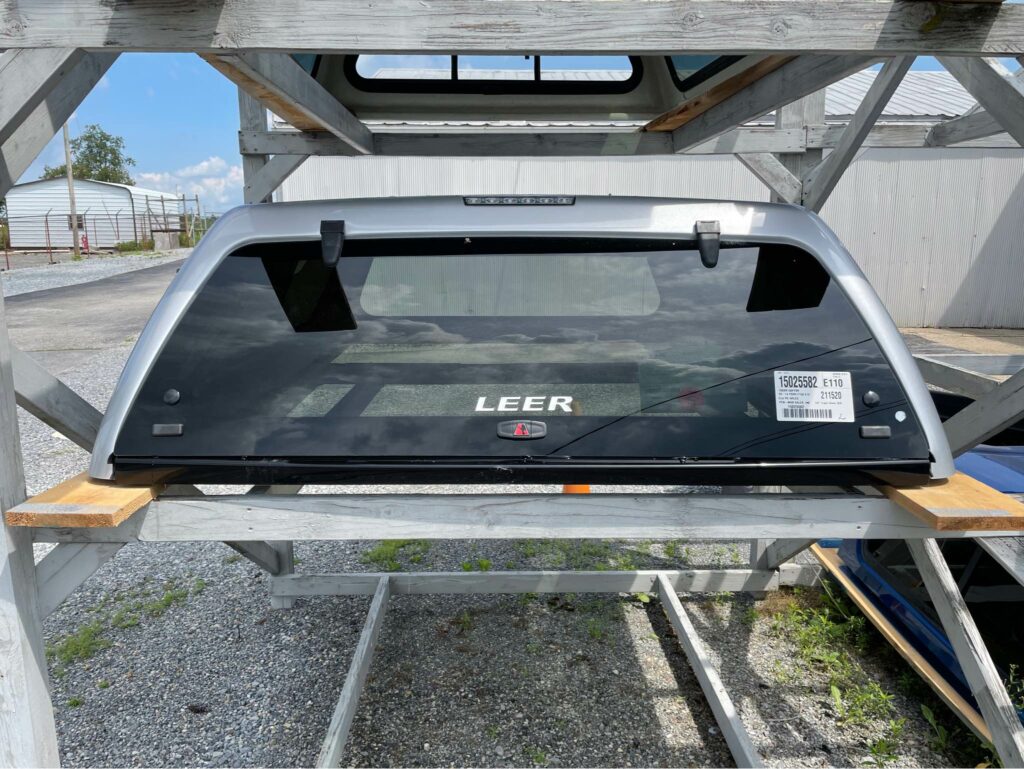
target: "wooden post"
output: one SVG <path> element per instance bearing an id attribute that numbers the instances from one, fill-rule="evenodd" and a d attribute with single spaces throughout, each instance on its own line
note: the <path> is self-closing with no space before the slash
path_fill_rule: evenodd
<path id="1" fill-rule="evenodd" d="M 69 199 L 69 207 L 70 213 L 69 220 L 72 236 L 73 259 L 78 260 L 81 256 L 79 244 L 78 229 L 72 160 L 68 127 L 66 121 L 63 126 L 63 139 Z"/>
<path id="2" fill-rule="evenodd" d="M 0 524 L 0 766 L 57 766 L 59 762 L 55 725 L 48 688 L 48 676 L 39 615 L 31 530 Z M 0 295 L 0 502 L 5 510 L 25 499 L 25 490 L 16 407 L 10 344 L 4 319 L 3 300 Z"/>

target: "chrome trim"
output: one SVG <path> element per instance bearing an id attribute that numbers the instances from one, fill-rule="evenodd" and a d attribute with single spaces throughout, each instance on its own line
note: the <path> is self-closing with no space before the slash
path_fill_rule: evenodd
<path id="1" fill-rule="evenodd" d="M 461 197 L 371 199 L 262 204 L 236 208 L 224 215 L 206 235 L 172 281 L 139 338 L 123 370 L 97 436 L 89 472 L 96 479 L 110 479 L 114 471 L 109 460 L 128 411 L 165 343 L 201 288 L 228 253 L 248 243 L 319 239 L 322 219 L 343 219 L 347 238 L 476 236 L 623 237 L 691 238 L 697 220 L 719 220 L 722 240 L 749 239 L 798 245 L 815 255 L 848 297 L 868 327 L 903 387 L 925 434 L 932 457 L 931 477 L 946 478 L 955 472 L 947 439 L 923 378 L 893 321 L 858 266 L 837 238 L 818 216 L 798 206 L 746 202 L 614 197 L 578 197 L 574 206 L 466 206 Z"/>

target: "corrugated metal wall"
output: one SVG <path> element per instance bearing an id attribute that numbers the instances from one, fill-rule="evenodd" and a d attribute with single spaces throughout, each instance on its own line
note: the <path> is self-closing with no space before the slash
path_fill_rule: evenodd
<path id="1" fill-rule="evenodd" d="M 75 182 L 76 210 L 84 227 L 82 232 L 88 236 L 90 248 L 112 248 L 119 242 L 148 239 L 152 229 L 177 227 L 181 210 L 179 199 L 148 196 L 141 191 L 113 185 L 91 183 L 85 179 Z M 69 248 L 72 244 L 69 213 L 70 209 L 66 180 L 62 178 L 15 186 L 6 196 L 11 246 L 15 248 L 43 248 L 49 245 L 55 248 Z"/>
<path id="2" fill-rule="evenodd" d="M 874 150 L 865 151 L 847 172 L 822 213 L 862 267 L 900 326 L 1024 327 L 1024 150 L 968 149 Z M 280 200 L 355 197 L 504 193 L 543 193 L 633 195 L 768 200 L 768 190 L 731 156 L 691 156 L 678 158 L 532 159 L 400 158 L 310 158 L 282 185 Z"/>

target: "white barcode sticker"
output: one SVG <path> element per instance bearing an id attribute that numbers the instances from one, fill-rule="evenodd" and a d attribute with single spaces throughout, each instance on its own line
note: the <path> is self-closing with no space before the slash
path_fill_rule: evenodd
<path id="1" fill-rule="evenodd" d="M 849 372 L 789 371 L 774 371 L 776 416 L 778 421 L 822 422 L 855 422 L 852 390 L 852 378 Z"/>

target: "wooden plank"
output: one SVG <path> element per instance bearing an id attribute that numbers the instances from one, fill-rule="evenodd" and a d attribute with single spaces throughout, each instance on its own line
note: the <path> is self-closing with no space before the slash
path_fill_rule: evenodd
<path id="1" fill-rule="evenodd" d="M 260 541 L 227 541 L 223 543 L 243 556 L 269 574 L 274 576 L 282 573 L 281 564 L 281 559 L 277 550 L 270 544 Z"/>
<path id="2" fill-rule="evenodd" d="M 965 452 L 1018 421 L 1024 416 L 1024 369 L 977 399 L 945 422 L 944 427 L 952 453 L 957 456 Z"/>
<path id="3" fill-rule="evenodd" d="M 977 709 L 957 691 L 955 687 L 923 656 L 905 636 L 875 605 L 853 580 L 844 572 L 836 550 L 813 545 L 810 550 L 832 576 L 844 589 L 852 601 L 907 663 L 914 669 L 944 703 L 981 739 L 991 742 L 991 733 Z"/>
<path id="4" fill-rule="evenodd" d="M 967 59 L 948 57 L 941 57 L 940 62 L 1002 127 L 1019 144 L 1024 145 L 1024 81 L 1010 75 L 998 60 L 985 58 Z"/>
<path id="5" fill-rule="evenodd" d="M 344 749 L 362 690 L 371 665 L 375 647 L 386 616 L 389 599 L 389 576 L 382 576 L 378 582 L 365 624 L 352 659 L 347 676 L 329 726 L 316 763 L 316 767 L 337 767 Z"/>
<path id="6" fill-rule="evenodd" d="M 780 539 L 769 542 L 765 549 L 763 561 L 758 564 L 762 567 L 771 569 L 779 567 L 813 545 L 816 540 L 804 539 Z"/>
<path id="7" fill-rule="evenodd" d="M 764 76 L 733 96 L 709 108 L 672 132 L 675 150 L 680 152 L 817 91 L 869 65 L 872 60 L 866 57 L 805 55 L 797 57 Z"/>
<path id="8" fill-rule="evenodd" d="M 1024 586 L 1024 538 L 1018 537 L 1000 537 L 996 538 L 980 538 L 976 542 L 987 552 L 1020 584 Z"/>
<path id="9" fill-rule="evenodd" d="M 4 143 L 41 102 L 46 98 L 60 80 L 69 74 L 85 55 L 83 50 L 70 48 L 55 49 L 17 50 L 8 51 L 0 55 L 0 81 L 5 85 L 0 91 L 0 146 Z"/>
<path id="10" fill-rule="evenodd" d="M 674 151 L 671 137 L 663 133 L 641 133 L 632 128 L 592 131 L 550 129 L 543 132 L 499 129 L 473 130 L 462 127 L 458 131 L 440 126 L 416 130 L 373 130 L 374 154 L 400 156 L 484 157 L 497 156 L 629 156 L 670 154 Z M 244 130 L 239 133 L 239 146 L 241 154 L 299 154 L 319 156 L 350 156 L 354 154 L 349 146 L 332 135 L 322 132 Z M 689 149 L 686 154 L 730 154 L 738 152 L 802 152 L 805 146 L 805 132 L 801 129 L 744 128 L 734 130 Z"/>
<path id="11" fill-rule="evenodd" d="M 932 124 L 920 123 L 916 124 L 886 124 L 876 125 L 869 133 L 862 146 L 866 148 L 915 148 L 929 146 L 926 140 Z M 807 128 L 807 146 L 817 148 L 830 148 L 836 145 L 845 129 L 844 125 L 812 126 Z M 972 140 L 960 147 L 1015 148 L 1020 146 L 1003 132 L 995 136 Z"/>
<path id="12" fill-rule="evenodd" d="M 1024 767 L 1024 727 L 1008 694 L 1002 678 L 991 657 L 936 541 L 926 539 L 906 542 L 966 679 L 990 732 L 992 741 L 1004 767 Z"/>
<path id="13" fill-rule="evenodd" d="M 48 689 L 48 677 L 38 604 L 31 531 L 0 524 L 0 767 L 58 766 L 59 762 L 55 725 Z M 9 340 L 5 321 L 3 296 L 0 292 L 0 504 L 5 509 L 24 499 L 25 490 Z"/>
<path id="14" fill-rule="evenodd" d="M 767 56 L 753 66 L 714 86 L 707 91 L 687 101 L 649 121 L 644 127 L 644 131 L 653 132 L 672 131 L 696 118 L 711 108 L 732 97 L 749 86 L 793 59 L 793 56 Z"/>
<path id="15" fill-rule="evenodd" d="M 1005 130 L 999 122 L 986 111 L 983 110 L 948 120 L 934 126 L 928 131 L 926 142 L 928 146 L 947 146 L 989 137 L 1003 133 Z"/>
<path id="16" fill-rule="evenodd" d="M 764 765 L 738 713 L 693 624 L 668 579 L 659 575 L 658 584 L 658 594 L 663 608 L 676 634 L 677 638 L 698 681 L 727 744 L 738 767 L 759 767 Z"/>
<path id="17" fill-rule="evenodd" d="M 35 567 L 40 617 L 45 617 L 51 613 L 79 586 L 123 547 L 123 543 L 65 544 L 59 544 L 45 556 Z"/>
<path id="18" fill-rule="evenodd" d="M 909 488 L 881 487 L 887 497 L 915 515 L 928 525 L 939 531 L 958 530 L 988 530 L 1019 531 L 1024 530 L 1024 503 L 998 491 L 963 473 L 957 473 L 948 480 L 934 482 L 925 486 Z"/>
<path id="19" fill-rule="evenodd" d="M 44 368 L 28 354 L 12 346 L 12 358 L 14 370 L 14 383 L 18 405 L 86 450 L 91 451 L 102 420 L 102 414 L 73 390 Z"/>
<path id="20" fill-rule="evenodd" d="M 268 117 L 266 109 L 263 104 L 239 87 L 238 92 L 238 100 L 240 127 L 240 132 L 253 131 L 264 132 L 268 127 Z M 259 171 L 267 164 L 271 153 L 262 152 L 256 153 L 246 153 L 242 155 L 243 186 L 244 203 L 263 202 L 244 195 L 244 189 L 250 188 Z"/>
<path id="21" fill-rule="evenodd" d="M 454 539 L 585 538 L 669 539 L 682 537 L 716 539 L 787 538 L 897 538 L 998 536 L 999 530 L 938 531 L 884 496 L 804 494 L 766 495 L 638 495 L 634 494 L 550 495 L 378 495 L 344 494 L 289 497 L 264 496 L 162 497 L 150 503 L 144 511 L 115 529 L 46 529 L 35 532 L 36 541 L 227 541 L 241 533 L 258 540 Z"/>
<path id="22" fill-rule="evenodd" d="M 243 197 L 246 203 L 272 202 L 273 193 L 280 187 L 281 183 L 305 161 L 306 155 L 274 155 L 257 171 L 252 179 L 244 179 Z"/>
<path id="23" fill-rule="evenodd" d="M 802 185 L 799 179 L 790 172 L 775 155 L 768 153 L 745 154 L 741 153 L 736 156 L 743 164 L 783 202 L 796 203 L 800 201 Z"/>
<path id="24" fill-rule="evenodd" d="M 992 378 L 949 363 L 940 359 L 917 355 L 915 360 L 923 377 L 928 384 L 965 396 L 976 399 L 999 386 L 999 382 Z"/>
<path id="25" fill-rule="evenodd" d="M 831 194 L 846 169 L 854 159 L 868 134 L 913 63 L 914 57 L 897 57 L 887 61 L 872 83 L 833 151 L 803 177 L 803 205 L 811 211 L 819 212 Z"/>
<path id="26" fill-rule="evenodd" d="M 366 126 L 287 54 L 267 53 L 238 53 L 226 55 L 206 55 L 202 57 L 215 68 L 296 128 L 309 131 L 326 130 L 350 146 L 356 154 L 368 154 L 373 152 L 372 136 Z"/>
<path id="27" fill-rule="evenodd" d="M 117 54 L 107 53 L 85 55 L 68 74 L 59 79 L 45 99 L 41 101 L 0 146 L 0 197 L 4 196 L 26 170 L 117 58 Z M 0 29 L 5 11 L 0 7 Z"/>
<path id="28" fill-rule="evenodd" d="M 192 0 L 35 0 L 0 4 L 0 48 L 84 47 L 89 49 L 224 52 L 231 49 L 381 54 L 390 53 L 483 53 L 590 54 L 631 52 L 635 54 L 762 53 L 778 52 L 867 53 L 880 55 L 931 54 L 1014 56 L 1020 53 L 1024 30 L 1024 9 L 1016 4 L 903 2 L 898 0 L 662 0 L 653 3 L 634 0 L 578 0 L 556 3 L 539 0 L 490 0 L 485 3 L 467 3 L 462 0 L 412 0 L 282 3 L 277 0 L 250 0 L 244 3 L 197 3 Z"/>
<path id="29" fill-rule="evenodd" d="M 432 572 L 340 574 L 305 574 L 282 577 L 273 581 L 271 589 L 274 596 L 350 595 L 371 595 L 382 577 L 390 576 L 392 594 L 505 594 L 571 592 L 649 592 L 656 589 L 658 577 L 664 575 L 678 592 L 765 591 L 777 589 L 781 581 L 778 572 L 771 570 L 733 569 L 676 571 L 649 570 L 629 571 L 503 571 L 481 572 Z M 802 580 L 803 576 L 795 572 L 787 576 L 791 583 Z"/>
<path id="30" fill-rule="evenodd" d="M 7 510 L 5 519 L 8 526 L 93 528 L 98 527 L 115 527 L 157 497 L 161 486 L 119 486 L 109 483 L 90 479 L 87 473 L 81 473 Z"/>

